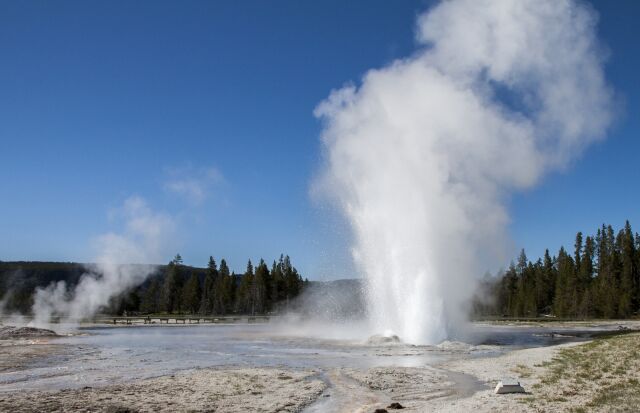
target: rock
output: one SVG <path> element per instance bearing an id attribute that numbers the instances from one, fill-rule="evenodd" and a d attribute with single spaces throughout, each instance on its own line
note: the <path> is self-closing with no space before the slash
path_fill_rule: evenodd
<path id="1" fill-rule="evenodd" d="M 52 330 L 29 327 L 23 327 L 5 326 L 0 328 L 0 339 L 10 339 L 31 338 L 52 337 L 56 337 L 59 335 Z"/>
<path id="2" fill-rule="evenodd" d="M 472 350 L 473 346 L 469 344 L 463 342 L 446 340 L 435 346 L 439 349 L 451 352 L 468 352 Z"/>
<path id="3" fill-rule="evenodd" d="M 498 383 L 494 391 L 496 394 L 519 393 L 524 393 L 525 391 L 524 389 L 516 379 L 509 378 L 505 378 Z"/>
<path id="4" fill-rule="evenodd" d="M 137 413 L 138 411 L 132 408 L 130 408 L 122 406 L 110 406 L 104 411 L 107 413 Z"/>
<path id="5" fill-rule="evenodd" d="M 386 408 L 391 409 L 404 409 L 404 406 L 397 402 L 393 402 Z"/>
<path id="6" fill-rule="evenodd" d="M 372 345 L 398 344 L 402 342 L 401 341 L 400 338 L 396 335 L 391 334 L 393 335 L 374 335 L 370 337 L 367 341 L 367 344 Z"/>
<path id="7" fill-rule="evenodd" d="M 381 408 L 377 409 L 373 412 L 376 413 L 387 413 L 389 412 L 385 409 Z"/>

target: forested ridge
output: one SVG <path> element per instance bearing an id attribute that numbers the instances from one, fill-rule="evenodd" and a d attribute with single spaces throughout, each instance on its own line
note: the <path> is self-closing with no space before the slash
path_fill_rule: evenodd
<path id="1" fill-rule="evenodd" d="M 483 279 L 478 297 L 474 302 L 474 313 L 481 316 L 491 315 L 517 317 L 530 317 L 549 315 L 565 318 L 627 318 L 639 315 L 640 307 L 640 236 L 632 231 L 631 224 L 627 221 L 622 229 L 616 232 L 611 225 L 602 225 L 594 235 L 584 237 L 582 232 L 577 232 L 572 252 L 562 247 L 554 257 L 546 250 L 544 256 L 533 262 L 528 259 L 523 249 L 516 262 L 511 264 L 507 270 L 496 276 L 488 276 Z"/>
<path id="2" fill-rule="evenodd" d="M 221 259 L 219 266 L 211 256 L 207 268 L 185 266 L 179 253 L 168 265 L 158 267 L 142 284 L 111 299 L 109 305 L 101 311 L 107 314 L 137 314 L 158 313 L 216 315 L 237 314 L 263 314 L 288 306 L 290 301 L 301 293 L 306 283 L 291 262 L 289 256 L 282 256 L 269 267 L 262 258 L 256 266 L 249 259 L 245 272 L 240 274 L 231 272 L 225 260 Z M 0 310 L 6 313 L 18 313 L 28 314 L 31 310 L 35 289 L 63 280 L 71 291 L 87 270 L 88 265 L 75 263 L 37 262 L 0 262 Z"/>

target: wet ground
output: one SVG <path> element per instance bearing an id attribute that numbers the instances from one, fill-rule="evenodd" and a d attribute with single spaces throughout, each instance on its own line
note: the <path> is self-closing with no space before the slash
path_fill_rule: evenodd
<path id="1" fill-rule="evenodd" d="M 270 324 L 232 324 L 228 325 L 93 327 L 82 328 L 72 335 L 29 346 L 50 346 L 53 351 L 45 351 L 19 365 L 0 370 L 0 394 L 28 390 L 51 390 L 116 385 L 136 380 L 170 375 L 193 369 L 215 368 L 277 368 L 294 370 L 317 371 L 314 377 L 326 383 L 326 389 L 319 399 L 307 408 L 308 412 L 339 411 L 351 406 L 378 405 L 392 400 L 387 388 L 394 385 L 395 397 L 415 398 L 465 397 L 486 386 L 474 377 L 438 368 L 445 362 L 457 359 L 495 356 L 520 348 L 545 346 L 587 339 L 594 334 L 615 329 L 616 325 L 522 326 L 476 324 L 470 328 L 464 342 L 452 341 L 430 346 L 395 344 L 369 345 L 365 340 L 353 338 L 327 339 L 320 326 L 314 337 L 290 326 L 286 330 Z"/>

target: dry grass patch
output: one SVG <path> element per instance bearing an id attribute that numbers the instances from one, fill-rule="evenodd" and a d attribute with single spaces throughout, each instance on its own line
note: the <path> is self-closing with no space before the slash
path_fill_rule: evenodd
<path id="1" fill-rule="evenodd" d="M 531 368 L 527 366 L 522 364 L 518 364 L 516 367 L 512 368 L 512 371 L 520 377 L 527 378 L 532 376 L 533 372 Z"/>
<path id="2" fill-rule="evenodd" d="M 544 371 L 540 377 L 540 383 L 533 388 L 536 397 L 526 401 L 538 411 L 562 411 L 585 412 L 589 411 L 618 412 L 636 412 L 640 402 L 640 333 L 630 333 L 600 338 L 586 344 L 560 350 L 552 360 L 542 364 Z"/>

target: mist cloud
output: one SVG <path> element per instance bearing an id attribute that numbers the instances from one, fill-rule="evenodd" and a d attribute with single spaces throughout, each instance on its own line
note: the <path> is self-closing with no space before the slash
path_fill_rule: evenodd
<path id="1" fill-rule="evenodd" d="M 74 323 L 91 317 L 109 303 L 110 299 L 143 282 L 150 274 L 156 270 L 156 266 L 147 264 L 160 262 L 166 258 L 168 243 L 174 230 L 174 221 L 169 215 L 153 211 L 141 197 L 131 197 L 125 201 L 123 206 L 115 214 L 125 222 L 121 232 L 111 232 L 96 238 L 96 247 L 99 252 L 93 265 L 82 276 L 78 284 L 70 290 L 64 281 L 51 284 L 45 288 L 38 288 L 35 293 L 33 309 L 34 318 L 31 324 L 38 326 L 48 326 L 53 316 L 60 317 L 63 322 Z"/>
<path id="2" fill-rule="evenodd" d="M 326 166 L 316 186 L 340 208 L 351 223 L 355 240 L 352 255 L 368 282 L 368 307 L 375 332 L 391 329 L 410 342 L 431 343 L 445 339 L 464 318 L 476 275 L 482 274 L 489 264 L 503 263 L 508 215 L 504 201 L 511 193 L 535 186 L 547 172 L 564 167 L 593 142 L 603 138 L 612 120 L 612 92 L 604 80 L 602 50 L 596 39 L 597 16 L 591 8 L 579 2 L 566 0 L 456 0 L 444 2 L 418 17 L 416 32 L 420 47 L 413 56 L 367 72 L 359 85 L 349 85 L 332 92 L 314 111 L 324 122 L 323 138 Z"/>

